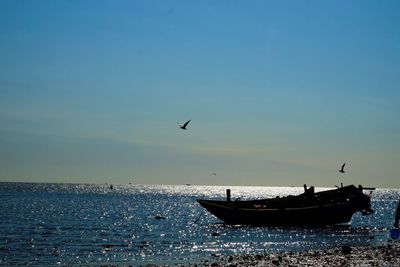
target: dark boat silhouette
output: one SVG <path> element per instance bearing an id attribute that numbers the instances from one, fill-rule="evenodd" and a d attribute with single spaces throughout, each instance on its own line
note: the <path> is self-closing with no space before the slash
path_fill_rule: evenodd
<path id="1" fill-rule="evenodd" d="M 207 210 L 225 223 L 230 224 L 265 226 L 303 226 L 307 227 L 331 225 L 349 223 L 353 214 L 359 211 L 364 215 L 368 215 L 374 212 L 371 208 L 370 196 L 363 193 L 363 189 L 370 190 L 374 190 L 374 188 L 363 188 L 361 185 L 357 187 L 351 185 L 331 190 L 317 192 L 315 193 L 312 185 L 308 190 L 305 184 L 305 192 L 299 195 L 256 200 L 247 200 L 243 201 L 239 200 L 233 201 L 230 200 L 230 189 L 227 190 L 227 200 L 209 200 L 199 199 L 196 201 Z"/>

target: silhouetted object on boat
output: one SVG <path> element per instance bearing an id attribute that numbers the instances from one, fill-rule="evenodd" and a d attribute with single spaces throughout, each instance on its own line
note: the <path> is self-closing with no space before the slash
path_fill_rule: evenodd
<path id="1" fill-rule="evenodd" d="M 163 220 L 167 218 L 162 216 L 156 215 L 158 216 L 153 217 L 158 220 Z"/>
<path id="2" fill-rule="evenodd" d="M 364 215 L 368 215 L 374 212 L 371 208 L 370 196 L 363 193 L 363 186 L 356 187 L 352 185 L 330 190 L 318 192 L 314 193 L 314 187 L 307 188 L 304 184 L 305 193 L 295 196 L 278 197 L 268 199 L 237 201 L 230 201 L 230 191 L 227 190 L 227 200 L 211 200 L 197 199 L 198 203 L 202 205 L 208 211 L 227 224 L 255 225 L 272 226 L 316 226 L 331 225 L 350 222 L 351 218 L 355 212 L 360 211 Z M 368 188 L 370 191 L 374 188 Z"/>
<path id="3" fill-rule="evenodd" d="M 203 209 L 198 217 L 194 222 L 196 224 L 200 219 L 203 214 L 204 210 L 205 209 Z"/>
<path id="4" fill-rule="evenodd" d="M 110 189 L 113 190 L 113 185 L 110 185 Z"/>
<path id="5" fill-rule="evenodd" d="M 312 186 L 308 188 L 307 189 L 307 185 L 305 183 L 304 186 L 304 194 L 309 195 L 307 196 L 311 196 L 315 193 L 315 189 L 314 186 Z"/>
<path id="6" fill-rule="evenodd" d="M 179 127 L 184 130 L 187 130 L 187 126 L 191 120 L 188 120 L 187 122 L 182 125 L 179 123 L 178 124 Z"/>
<path id="7" fill-rule="evenodd" d="M 341 181 L 341 186 L 340 187 L 344 187 L 343 186 L 343 183 Z M 338 187 L 340 186 L 335 185 L 336 188 L 340 188 Z M 373 188 L 373 190 L 374 190 L 374 189 Z"/>
<path id="8" fill-rule="evenodd" d="M 338 172 L 345 173 L 344 168 L 346 164 L 347 163 L 344 163 L 341 168 L 341 169 L 337 171 L 340 171 Z"/>

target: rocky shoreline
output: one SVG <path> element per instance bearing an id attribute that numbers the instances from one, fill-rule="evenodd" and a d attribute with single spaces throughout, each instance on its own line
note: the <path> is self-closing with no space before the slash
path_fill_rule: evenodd
<path id="1" fill-rule="evenodd" d="M 299 253 L 289 252 L 285 252 L 273 254 L 254 254 L 229 256 L 225 255 L 219 256 L 215 254 L 211 260 L 205 260 L 196 266 L 283 266 L 289 266 L 293 267 L 298 266 L 377 266 L 400 266 L 400 243 L 396 242 L 384 246 L 372 247 L 353 247 L 345 246 L 337 248 L 322 250 L 313 250 Z"/>

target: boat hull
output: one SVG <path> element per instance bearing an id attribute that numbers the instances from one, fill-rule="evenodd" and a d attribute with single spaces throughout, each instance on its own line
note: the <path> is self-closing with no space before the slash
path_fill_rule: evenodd
<path id="1" fill-rule="evenodd" d="M 341 224 L 350 222 L 352 217 L 357 211 L 372 212 L 370 200 L 369 196 L 362 193 L 356 196 L 352 195 L 343 198 L 343 191 L 340 196 L 344 199 L 335 199 L 335 193 L 333 189 L 327 194 L 321 193 L 316 193 L 316 197 L 311 200 L 303 195 L 297 196 L 291 196 L 290 200 L 283 198 L 281 200 L 273 199 L 242 201 L 232 201 L 206 200 L 198 199 L 197 202 L 207 210 L 225 223 L 230 224 L 265 226 L 319 226 Z M 331 200 L 328 194 L 331 194 Z"/>
<path id="2" fill-rule="evenodd" d="M 312 206 L 314 207 L 279 209 L 255 209 L 235 208 L 234 206 L 218 205 L 218 203 L 211 203 L 206 200 L 198 200 L 199 203 L 211 213 L 221 220 L 228 224 L 256 225 L 265 226 L 312 226 L 331 225 L 350 222 L 351 218 L 356 211 L 351 205 L 345 204 L 340 205 Z"/>

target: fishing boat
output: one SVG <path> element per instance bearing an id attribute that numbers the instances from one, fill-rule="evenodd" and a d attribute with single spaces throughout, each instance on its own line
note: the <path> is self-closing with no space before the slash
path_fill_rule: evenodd
<path id="1" fill-rule="evenodd" d="M 309 188 L 304 184 L 304 193 L 295 196 L 291 195 L 283 197 L 253 200 L 231 200 L 230 193 L 230 189 L 227 189 L 227 200 L 211 200 L 197 199 L 197 202 L 212 214 L 227 224 L 244 225 L 267 226 L 322 226 L 349 223 L 354 213 L 360 211 L 364 215 L 368 215 L 374 212 L 371 207 L 370 195 L 364 193 L 363 190 L 370 190 L 371 192 L 376 188 L 369 188 L 351 185 L 339 187 L 330 190 L 315 192 L 313 185 Z"/>

